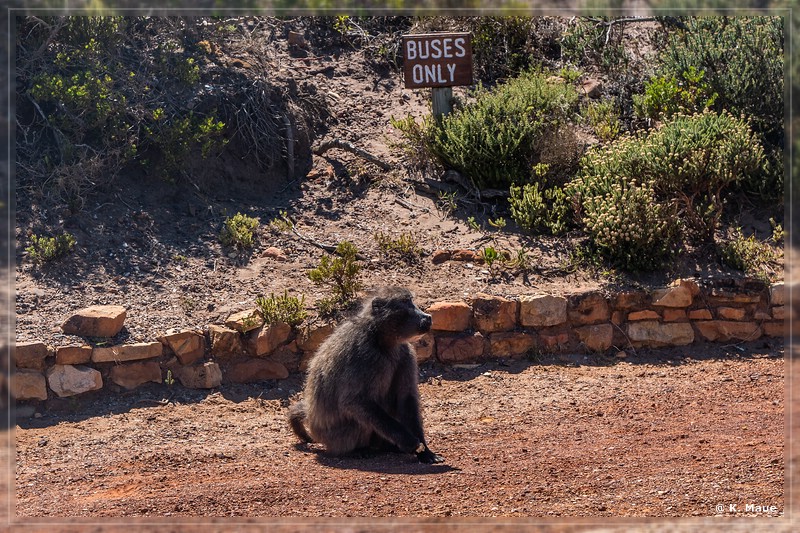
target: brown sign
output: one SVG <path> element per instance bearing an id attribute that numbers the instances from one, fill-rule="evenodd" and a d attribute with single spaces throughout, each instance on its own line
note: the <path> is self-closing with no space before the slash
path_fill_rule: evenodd
<path id="1" fill-rule="evenodd" d="M 404 75 L 406 88 L 442 87 L 466 85 L 471 85 L 473 81 L 471 34 L 467 33 L 438 33 L 432 34 L 403 35 Z"/>

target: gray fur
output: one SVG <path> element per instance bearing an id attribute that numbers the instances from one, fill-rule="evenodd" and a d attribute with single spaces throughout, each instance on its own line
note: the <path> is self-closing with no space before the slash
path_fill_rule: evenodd
<path id="1" fill-rule="evenodd" d="M 302 402 L 295 403 L 289 410 L 289 422 L 297 436 L 307 442 L 321 442 L 332 455 L 342 455 L 362 448 L 379 447 L 413 454 L 421 446 L 425 449 L 417 454 L 420 461 L 428 463 L 439 462 L 443 459 L 429 450 L 425 442 L 419 401 L 416 356 L 408 340 L 431 329 L 431 317 L 417 308 L 409 291 L 403 288 L 387 287 L 379 290 L 366 300 L 359 314 L 340 325 L 320 347 L 309 365 Z"/>

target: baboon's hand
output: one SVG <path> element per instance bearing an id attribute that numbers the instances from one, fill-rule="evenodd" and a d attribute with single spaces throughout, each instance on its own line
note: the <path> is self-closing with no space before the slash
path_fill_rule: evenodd
<path id="1" fill-rule="evenodd" d="M 416 454 L 418 459 L 421 463 L 430 464 L 440 463 L 444 462 L 444 458 L 440 455 L 436 454 L 426 447 L 423 451 Z"/>

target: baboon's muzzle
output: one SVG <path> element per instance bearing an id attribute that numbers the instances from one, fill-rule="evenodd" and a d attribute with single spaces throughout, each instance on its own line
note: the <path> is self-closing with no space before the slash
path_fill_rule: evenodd
<path id="1" fill-rule="evenodd" d="M 430 314 L 421 313 L 421 318 L 420 322 L 419 327 L 420 332 L 425 333 L 430 331 L 432 323 L 432 318 Z"/>

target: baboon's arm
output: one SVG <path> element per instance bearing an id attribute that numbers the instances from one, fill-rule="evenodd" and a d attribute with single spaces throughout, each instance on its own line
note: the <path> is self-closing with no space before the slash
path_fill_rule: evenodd
<path id="1" fill-rule="evenodd" d="M 381 437 L 394 444 L 403 452 L 414 453 L 422 441 L 390 415 L 379 405 L 371 399 L 361 398 L 351 403 L 347 409 L 352 417 L 364 424 L 372 427 Z"/>

